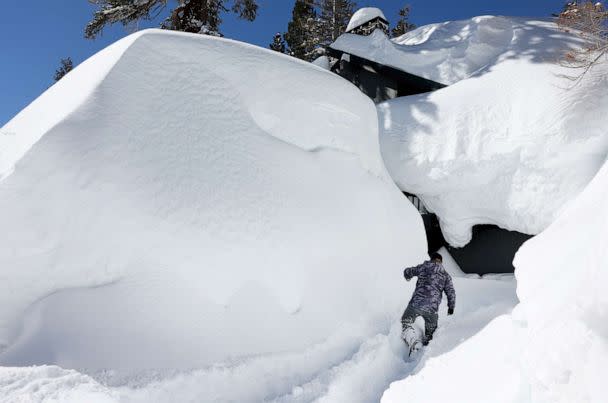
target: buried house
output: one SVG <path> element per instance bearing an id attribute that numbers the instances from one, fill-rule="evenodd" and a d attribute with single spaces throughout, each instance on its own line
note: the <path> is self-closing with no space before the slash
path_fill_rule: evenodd
<path id="1" fill-rule="evenodd" d="M 381 10 L 374 8 L 362 8 L 354 14 L 345 33 L 327 48 L 327 52 L 330 57 L 330 69 L 355 85 L 378 105 L 383 153 L 389 170 L 400 187 L 421 213 L 426 227 L 429 252 L 434 252 L 443 247 L 447 248 L 464 272 L 481 274 L 513 272 L 513 258 L 519 247 L 539 229 L 529 229 L 525 226 L 495 219 L 485 212 L 471 224 L 467 242 L 449 242 L 455 238 L 449 233 L 444 236 L 448 220 L 439 213 L 435 195 L 426 197 L 424 186 L 417 180 L 402 180 L 403 171 L 397 164 L 402 165 L 409 150 L 397 150 L 411 140 L 406 129 L 412 122 L 395 125 L 395 114 L 385 113 L 389 109 L 397 109 L 408 103 L 395 98 L 411 95 L 430 93 L 469 78 L 496 62 L 499 56 L 511 47 L 516 29 L 527 29 L 524 22 L 500 17 L 479 17 L 469 20 L 425 26 L 399 37 L 390 39 L 388 35 L 388 22 Z M 419 136 L 417 146 L 430 138 Z M 432 187 L 433 175 L 427 175 L 428 185 Z M 459 155 L 453 154 L 454 164 L 459 164 Z M 395 135 L 395 126 L 401 127 L 401 132 Z M 420 155 L 412 155 L 411 159 L 425 158 Z M 387 115 L 392 123 L 386 125 Z M 412 103 L 412 110 L 420 107 Z M 461 203 L 469 204 L 465 197 Z M 430 167 L 426 174 L 436 168 Z M 470 157 L 462 154 L 463 160 Z M 459 176 L 463 173 L 453 172 Z"/>
<path id="2" fill-rule="evenodd" d="M 393 44 L 388 38 L 389 33 L 388 22 L 380 9 L 371 7 L 358 10 L 351 19 L 344 34 L 328 47 L 327 53 L 333 61 L 330 69 L 354 84 L 364 93 L 377 102 L 404 96 L 432 91 L 446 86 L 441 83 L 410 72 L 398 64 L 392 63 L 387 60 Z"/>

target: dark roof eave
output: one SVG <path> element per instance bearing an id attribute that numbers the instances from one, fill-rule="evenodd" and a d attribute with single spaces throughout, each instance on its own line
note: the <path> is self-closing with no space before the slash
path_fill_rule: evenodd
<path id="1" fill-rule="evenodd" d="M 394 79 L 399 82 L 406 83 L 416 82 L 417 86 L 425 88 L 429 91 L 440 89 L 446 87 L 447 85 L 419 76 L 400 69 L 373 61 L 360 56 L 354 55 L 344 51 L 332 48 L 331 44 L 327 49 L 329 56 L 339 59 L 341 58 L 343 54 L 347 54 L 351 57 L 351 62 L 363 65 L 367 65 L 371 67 L 379 73 L 384 74 Z"/>

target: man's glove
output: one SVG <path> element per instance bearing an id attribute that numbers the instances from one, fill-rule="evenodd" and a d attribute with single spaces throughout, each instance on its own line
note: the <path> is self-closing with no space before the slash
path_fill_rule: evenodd
<path id="1" fill-rule="evenodd" d="M 448 315 L 453 315 L 454 311 L 454 309 L 452 308 L 448 308 Z"/>

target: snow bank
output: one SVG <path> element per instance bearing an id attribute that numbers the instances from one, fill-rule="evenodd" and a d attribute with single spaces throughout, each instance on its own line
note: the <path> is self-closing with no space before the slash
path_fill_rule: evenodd
<path id="1" fill-rule="evenodd" d="M 527 334 L 529 342 L 524 344 L 524 354 L 523 371 L 533 382 L 532 401 L 570 402 L 575 400 L 597 402 L 605 400 L 605 374 L 608 369 L 608 295 L 604 286 L 608 281 L 607 263 L 608 259 L 608 162 L 607 162 L 582 195 L 573 202 L 559 219 L 540 235 L 527 242 L 516 255 L 514 263 L 519 284 L 517 291 L 521 303 L 514 315 L 514 319 L 528 324 Z"/>
<path id="2" fill-rule="evenodd" d="M 492 34 L 500 37 L 507 31 L 509 40 L 497 47 L 476 47 L 478 66 L 485 66 L 469 78 L 435 92 L 400 98 L 378 105 L 382 153 L 388 169 L 401 189 L 419 195 L 426 206 L 438 215 L 446 239 L 454 246 L 462 246 L 470 241 L 472 225 L 481 224 L 494 224 L 507 229 L 529 234 L 538 234 L 554 220 L 564 205 L 578 195 L 596 173 L 608 154 L 608 137 L 605 132 L 608 95 L 605 90 L 608 83 L 607 65 L 599 66 L 576 85 L 562 74 L 576 74 L 572 70 L 561 67 L 556 62 L 566 49 L 577 44 L 577 39 L 558 30 L 553 23 L 529 20 L 485 17 L 457 23 L 464 32 L 459 35 L 435 27 L 430 37 L 436 40 L 453 38 L 468 51 L 478 45 L 472 36 L 465 35 L 477 21 L 494 21 Z M 431 28 L 421 27 L 411 39 Z M 494 44 L 491 34 L 485 38 Z M 432 39 L 420 39 L 424 45 Z"/>
<path id="3" fill-rule="evenodd" d="M 348 25 L 347 24 L 346 33 L 376 18 L 380 17 L 386 21 L 386 18 L 384 14 L 379 8 L 371 7 L 365 7 L 356 11 L 351 18 Z"/>
<path id="4" fill-rule="evenodd" d="M 404 401 L 505 402 L 600 402 L 605 400 L 605 375 L 608 368 L 608 295 L 603 287 L 608 281 L 608 272 L 606 268 L 608 236 L 608 161 L 585 190 L 547 230 L 524 244 L 516 256 L 515 263 L 520 303 L 511 316 L 504 316 L 495 320 L 484 330 L 451 352 L 429 362 L 420 374 L 392 384 L 382 399 L 383 403 Z M 434 388 L 436 379 L 450 379 L 450 388 Z"/>
<path id="5" fill-rule="evenodd" d="M 418 263 L 425 258 L 426 245 L 421 218 L 390 180 L 380 159 L 375 106 L 353 86 L 333 74 L 287 56 L 229 40 L 150 29 L 95 56 L 5 126 L 16 133 L 14 147 L 1 155 L 0 167 L 15 166 L 14 173 L 0 182 L 0 272 L 6 292 L 0 294 L 0 361 L 3 365 L 56 364 L 68 368 L 194 368 L 235 357 L 302 349 L 329 337 L 338 327 L 402 303 L 402 284 L 393 281 L 404 266 Z M 82 88 L 79 105 L 58 107 Z M 39 111 L 49 109 L 49 117 L 41 124 Z"/>

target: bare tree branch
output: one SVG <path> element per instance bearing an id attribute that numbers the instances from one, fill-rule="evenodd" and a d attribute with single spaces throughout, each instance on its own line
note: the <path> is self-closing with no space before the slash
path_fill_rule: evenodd
<path id="1" fill-rule="evenodd" d="M 608 12 L 602 2 L 596 2 L 588 1 L 578 2 L 574 1 L 566 4 L 563 10 L 557 17 L 558 26 L 563 30 L 567 32 L 573 33 L 583 39 L 585 45 L 578 49 L 568 50 L 561 61 L 562 65 L 569 68 L 581 70 L 579 74 L 568 78 L 578 82 L 584 77 L 593 66 L 601 61 L 608 55 Z"/>

